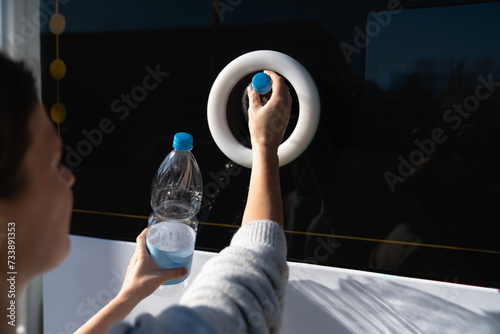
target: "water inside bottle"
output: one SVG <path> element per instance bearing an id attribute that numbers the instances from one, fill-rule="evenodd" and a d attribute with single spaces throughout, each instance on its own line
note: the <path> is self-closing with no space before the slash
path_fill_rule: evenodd
<path id="1" fill-rule="evenodd" d="M 147 247 L 153 261 L 159 268 L 167 269 L 183 267 L 187 269 L 187 274 L 183 277 L 165 282 L 163 285 L 177 285 L 183 282 L 188 278 L 190 274 L 193 257 L 196 234 L 195 230 L 184 222 L 176 220 L 167 220 L 169 221 L 160 222 L 151 226 L 148 231 L 146 242 Z M 181 290 L 186 286 L 185 282 Z"/>
<path id="2" fill-rule="evenodd" d="M 151 226 L 148 232 L 148 242 L 156 248 L 162 251 L 175 252 L 180 251 L 192 252 L 194 249 L 194 245 L 196 234 L 194 229 L 182 222 L 174 220 L 163 222 Z"/>

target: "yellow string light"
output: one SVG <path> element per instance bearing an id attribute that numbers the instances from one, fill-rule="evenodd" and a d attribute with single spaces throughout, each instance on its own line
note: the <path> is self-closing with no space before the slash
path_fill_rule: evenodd
<path id="1" fill-rule="evenodd" d="M 58 12 L 58 0 L 56 0 L 56 11 L 49 21 L 49 28 L 52 34 L 56 35 L 56 59 L 51 62 L 49 71 L 52 78 L 57 81 L 57 102 L 51 107 L 50 114 L 52 119 L 57 125 L 59 137 L 60 135 L 60 125 L 65 119 L 67 114 L 65 106 L 60 101 L 60 81 L 65 77 L 67 68 L 65 62 L 59 58 L 59 35 L 63 33 L 66 27 L 66 21 L 64 16 Z"/>

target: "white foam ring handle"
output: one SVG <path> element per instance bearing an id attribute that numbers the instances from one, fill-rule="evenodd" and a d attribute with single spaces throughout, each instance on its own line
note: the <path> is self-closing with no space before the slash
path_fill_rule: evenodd
<path id="1" fill-rule="evenodd" d="M 276 51 L 260 50 L 245 54 L 233 60 L 220 72 L 211 89 L 207 106 L 208 125 L 213 138 L 220 150 L 229 158 L 236 163 L 248 168 L 252 167 L 252 150 L 244 146 L 233 136 L 227 121 L 227 105 L 230 93 L 235 85 L 248 74 L 265 70 L 271 70 L 279 73 L 287 79 L 293 87 L 298 97 L 299 107 L 299 114 L 297 123 L 294 130 L 287 140 L 278 147 L 279 166 L 283 166 L 294 160 L 303 153 L 313 139 L 319 123 L 320 113 L 320 99 L 315 83 L 308 71 L 298 62 L 290 56 Z"/>

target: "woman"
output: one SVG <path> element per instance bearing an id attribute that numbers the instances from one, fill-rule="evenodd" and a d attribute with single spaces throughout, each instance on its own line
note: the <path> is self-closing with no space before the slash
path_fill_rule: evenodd
<path id="1" fill-rule="evenodd" d="M 206 264 L 183 297 L 179 305 L 169 308 L 156 318 L 149 315 L 140 316 L 135 325 L 119 324 L 112 329 L 112 333 L 204 333 L 275 332 L 279 331 L 288 271 L 286 263 L 286 244 L 283 230 L 283 214 L 279 180 L 277 150 L 290 115 L 291 98 L 283 79 L 272 72 L 266 72 L 273 81 L 273 94 L 269 102 L 262 108 L 259 95 L 249 87 L 250 106 L 249 121 L 253 151 L 253 164 L 248 197 L 241 228 L 235 235 L 230 246 Z M 67 255 L 70 248 L 68 234 L 73 199 L 71 188 L 75 181 L 73 174 L 59 164 L 62 148 L 61 140 L 57 136 L 45 110 L 37 99 L 31 74 L 20 65 L 0 55 L 0 259 L 7 265 L 11 259 L 13 268 L 3 267 L 0 283 L 0 307 L 5 310 L 17 303 L 17 299 L 32 278 L 57 266 Z M 187 272 L 184 268 L 165 270 L 158 269 L 151 260 L 145 246 L 146 229 L 137 238 L 137 247 L 128 267 L 124 283 L 118 295 L 76 333 L 106 333 L 113 324 L 122 320 L 143 299 L 149 295 L 164 281 L 181 277 Z M 0 333 L 15 332 L 15 322 L 2 321 L 0 325 Z"/>

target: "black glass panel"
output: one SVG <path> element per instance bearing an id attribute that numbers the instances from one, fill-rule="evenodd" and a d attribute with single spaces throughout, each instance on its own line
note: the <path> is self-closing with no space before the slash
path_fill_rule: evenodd
<path id="1" fill-rule="evenodd" d="M 300 157 L 280 170 L 290 260 L 500 288 L 500 243 L 500 167 L 498 26 L 499 2 L 443 1 L 380 1 L 376 0 L 336 1 L 261 0 L 249 1 L 87 1 L 59 1 L 58 10 L 66 22 L 65 30 L 56 38 L 48 24 L 42 25 L 42 98 L 49 112 L 57 101 L 66 107 L 66 118 L 55 126 L 64 142 L 63 162 L 72 168 L 77 180 L 74 187 L 75 201 L 71 229 L 72 234 L 132 241 L 147 224 L 151 178 L 169 150 L 174 133 L 182 130 L 194 135 L 194 154 L 203 173 L 205 187 L 196 248 L 217 251 L 226 246 L 240 223 L 248 190 L 249 170 L 231 162 L 215 145 L 207 125 L 206 106 L 210 89 L 218 73 L 232 60 L 249 51 L 271 49 L 290 55 L 306 67 L 318 85 L 321 101 L 321 121 L 312 143 Z M 391 20 L 363 45 L 363 37 L 383 13 L 391 13 Z M 60 58 L 66 64 L 66 76 L 56 81 L 49 70 L 53 61 Z M 52 16 L 55 10 L 54 1 L 41 1 L 41 15 Z M 242 129 L 241 110 L 236 110 Z M 235 93 L 237 109 L 241 94 Z"/>
<path id="2" fill-rule="evenodd" d="M 438 110 L 452 108 L 457 101 L 462 101 L 467 109 L 481 110 L 498 109 L 500 98 L 500 90 L 494 89 L 492 82 L 500 82 L 500 22 L 497 17 L 500 12 L 500 3 L 484 3 L 484 4 L 448 6 L 405 10 L 401 9 L 372 12 L 368 13 L 365 34 L 360 34 L 357 41 L 366 45 L 365 85 L 366 95 L 366 109 L 375 109 L 403 111 L 408 110 Z"/>

